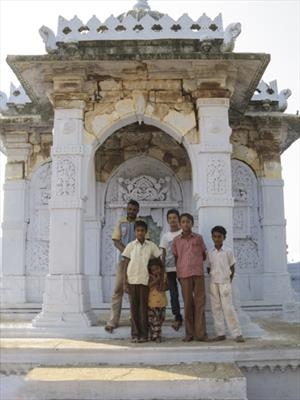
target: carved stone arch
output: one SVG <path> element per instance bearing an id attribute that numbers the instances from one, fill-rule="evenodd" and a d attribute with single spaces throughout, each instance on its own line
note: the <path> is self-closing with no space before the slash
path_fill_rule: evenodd
<path id="1" fill-rule="evenodd" d="M 42 297 L 44 290 L 44 283 L 45 277 L 48 272 L 49 256 L 49 230 L 50 216 L 48 207 L 51 194 L 51 184 L 52 162 L 48 161 L 39 166 L 33 173 L 29 186 L 29 216 L 27 237 L 26 246 L 26 291 L 27 301 L 32 302 L 42 302 Z"/>
<path id="2" fill-rule="evenodd" d="M 88 197 L 86 208 L 88 214 L 94 214 L 96 207 L 93 201 L 96 195 L 95 193 L 95 182 L 94 178 L 95 170 L 94 165 L 95 155 L 100 146 L 111 136 L 116 132 L 121 129 L 135 123 L 140 122 L 136 114 L 131 115 L 121 116 L 119 119 L 103 126 L 99 132 L 92 132 L 92 128 L 88 131 L 89 124 L 85 124 L 85 131 L 86 141 L 84 155 L 84 172 L 85 178 L 84 195 Z M 194 181 L 197 171 L 197 163 L 191 145 L 184 135 L 179 131 L 175 125 L 159 120 L 153 116 L 145 115 L 142 122 L 148 126 L 153 126 L 159 129 L 166 134 L 172 137 L 177 143 L 182 144 L 187 153 L 192 169 L 193 179 Z M 94 118 L 98 116 L 95 114 Z"/>
<path id="3" fill-rule="evenodd" d="M 241 296 L 241 300 L 253 300 L 261 298 L 262 294 L 261 289 L 261 280 L 259 275 L 262 271 L 261 238 L 261 232 L 259 220 L 258 183 L 255 175 L 252 169 L 245 163 L 236 159 L 232 159 L 232 191 L 234 199 L 233 223 L 234 248 L 237 261 L 236 265 L 240 275 Z"/>

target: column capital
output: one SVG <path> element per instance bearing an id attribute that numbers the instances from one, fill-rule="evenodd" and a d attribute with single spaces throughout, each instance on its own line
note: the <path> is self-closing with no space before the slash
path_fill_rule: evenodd
<path id="1" fill-rule="evenodd" d="M 205 107 L 225 107 L 229 110 L 230 100 L 228 97 L 199 97 L 196 101 L 197 109 Z"/>

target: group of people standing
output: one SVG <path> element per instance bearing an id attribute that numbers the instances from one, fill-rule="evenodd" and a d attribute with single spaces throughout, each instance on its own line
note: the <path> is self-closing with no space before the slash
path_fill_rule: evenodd
<path id="1" fill-rule="evenodd" d="M 119 325 L 124 291 L 129 294 L 131 321 L 131 339 L 133 343 L 142 343 L 150 340 L 161 343 L 161 331 L 167 303 L 166 290 L 170 291 L 171 308 L 174 318 L 172 325 L 173 329 L 179 330 L 183 323 L 183 318 L 181 314 L 177 281 L 180 282 L 184 306 L 185 343 L 193 340 L 204 341 L 220 341 L 226 339 L 224 317 L 231 335 L 239 342 L 244 342 L 236 312 L 235 312 L 232 299 L 231 282 L 233 278 L 235 261 L 232 250 L 223 245 L 226 235 L 226 229 L 221 226 L 215 226 L 211 231 L 214 246 L 211 250 L 207 250 L 203 237 L 192 230 L 194 221 L 192 215 L 187 213 L 179 214 L 178 210 L 172 209 L 167 212 L 167 220 L 170 230 L 162 235 L 159 247 L 149 239 L 147 223 L 138 218 L 139 206 L 138 201 L 130 200 L 127 205 L 127 215 L 119 220 L 111 236 L 115 246 L 120 252 L 120 257 L 116 273 L 116 280 L 112 300 L 110 319 L 105 326 L 105 330 L 110 333 Z M 205 312 L 205 298 L 204 261 L 207 266 L 207 271 L 210 276 L 210 300 L 216 335 L 212 340 L 208 338 L 206 327 Z"/>

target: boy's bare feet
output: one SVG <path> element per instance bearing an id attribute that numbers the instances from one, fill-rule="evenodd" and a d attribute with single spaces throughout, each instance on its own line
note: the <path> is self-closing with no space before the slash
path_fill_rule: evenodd
<path id="1" fill-rule="evenodd" d="M 131 343 L 138 343 L 138 338 L 134 337 L 131 339 Z"/>
<path id="2" fill-rule="evenodd" d="M 184 342 L 189 342 L 193 341 L 193 336 L 187 336 L 181 340 Z"/>
<path id="3" fill-rule="evenodd" d="M 245 341 L 245 340 L 242 335 L 240 335 L 236 337 L 235 340 L 237 343 L 244 343 Z"/>
<path id="4" fill-rule="evenodd" d="M 139 338 L 138 341 L 138 343 L 144 343 L 148 341 L 148 339 L 146 338 Z"/>
<path id="5" fill-rule="evenodd" d="M 211 340 L 213 341 L 221 341 L 226 340 L 226 336 L 224 335 L 218 335 L 220 336 L 216 336 L 216 337 Z"/>
<path id="6" fill-rule="evenodd" d="M 109 333 L 113 333 L 114 327 L 113 327 L 110 325 L 106 324 L 104 327 L 105 331 L 107 331 Z"/>
<path id="7" fill-rule="evenodd" d="M 172 328 L 176 331 L 178 331 L 182 325 L 182 321 L 179 321 L 177 320 L 172 323 Z"/>

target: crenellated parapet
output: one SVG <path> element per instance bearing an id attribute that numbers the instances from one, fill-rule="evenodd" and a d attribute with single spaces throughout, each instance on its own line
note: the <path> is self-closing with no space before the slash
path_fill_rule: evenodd
<path id="1" fill-rule="evenodd" d="M 223 52 L 232 52 L 233 50 L 235 41 L 241 32 L 241 23 L 232 23 L 224 30 L 221 13 L 213 19 L 204 14 L 196 20 L 184 14 L 177 20 L 172 18 L 167 14 L 163 14 L 157 11 L 152 11 L 147 1 L 139 1 L 133 9 L 116 17 L 112 15 L 103 22 L 94 15 L 90 20 L 85 23 L 75 15 L 70 21 L 61 16 L 59 16 L 57 34 L 47 27 L 43 26 L 40 28 L 39 32 L 44 41 L 47 53 L 57 53 L 67 45 L 74 43 L 96 41 L 101 41 L 140 40 L 175 39 L 195 39 L 201 42 L 215 42 L 214 49 Z M 205 46 L 210 48 L 213 46 Z"/>
<path id="2" fill-rule="evenodd" d="M 10 114 L 13 112 L 18 113 L 25 109 L 29 108 L 27 106 L 32 104 L 32 103 L 30 99 L 27 95 L 24 89 L 21 85 L 17 87 L 12 83 L 11 82 L 10 89 L 10 93 L 8 97 L 5 92 L 0 92 L 0 113 L 6 113 Z"/>
<path id="3" fill-rule="evenodd" d="M 261 80 L 252 98 L 251 99 L 250 108 L 257 110 L 259 107 L 263 111 L 277 111 L 284 112 L 288 105 L 287 100 L 291 95 L 292 93 L 290 89 L 284 89 L 279 92 L 278 93 L 277 80 L 273 80 L 268 84 L 262 80 Z"/>

